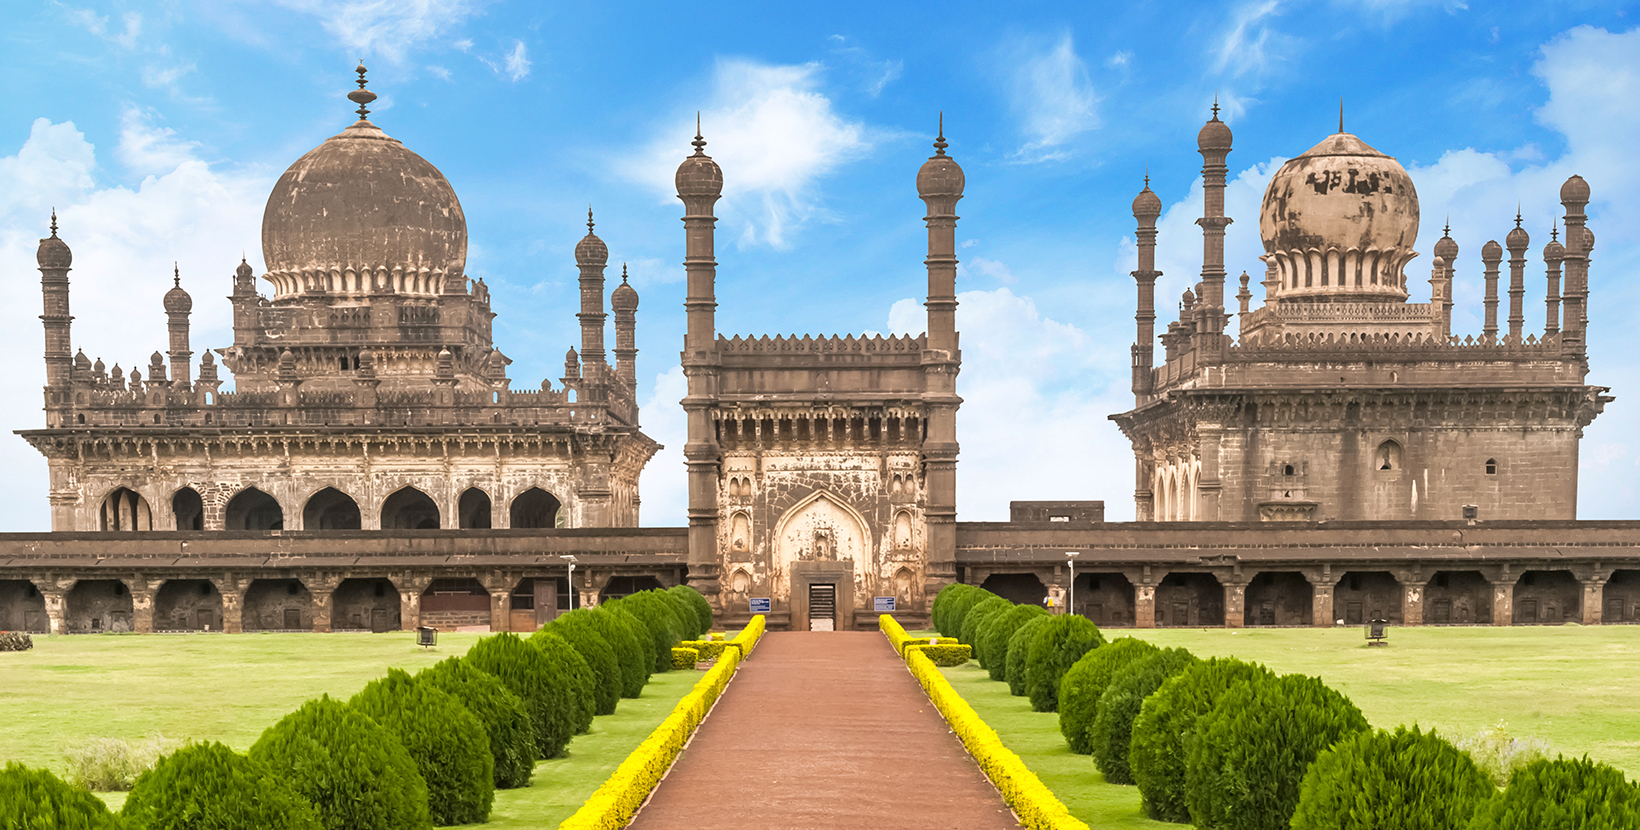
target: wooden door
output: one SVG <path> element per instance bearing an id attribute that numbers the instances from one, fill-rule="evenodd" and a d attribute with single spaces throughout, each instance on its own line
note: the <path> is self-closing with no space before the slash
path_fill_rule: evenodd
<path id="1" fill-rule="evenodd" d="M 535 620 L 537 628 L 556 618 L 557 614 L 557 593 L 555 580 L 538 578 L 533 581 Z"/>

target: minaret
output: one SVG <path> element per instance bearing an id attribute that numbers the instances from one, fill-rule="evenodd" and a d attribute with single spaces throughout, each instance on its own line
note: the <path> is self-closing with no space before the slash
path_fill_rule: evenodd
<path id="1" fill-rule="evenodd" d="M 1136 339 L 1132 349 L 1132 389 L 1138 404 L 1151 392 L 1155 337 L 1154 324 L 1156 317 L 1154 302 L 1154 286 L 1161 273 L 1155 269 L 1156 223 L 1161 213 L 1162 205 L 1160 199 L 1149 187 L 1148 173 L 1143 188 L 1133 201 L 1132 212 L 1137 223 L 1136 231 L 1137 269 L 1132 272 L 1138 291 L 1136 316 Z"/>
<path id="2" fill-rule="evenodd" d="M 607 246 L 593 231 L 594 224 L 592 210 L 589 205 L 587 223 L 588 233 L 575 247 L 575 256 L 580 275 L 581 310 L 577 316 L 581 327 L 581 359 L 590 378 L 597 370 L 593 367 L 607 365 L 604 345 L 604 331 L 606 316 L 603 306 L 604 290 L 604 271 L 608 258 Z"/>
<path id="3" fill-rule="evenodd" d="M 926 598 L 931 601 L 940 588 L 956 580 L 956 468 L 959 451 L 955 417 L 961 402 L 955 386 L 961 362 L 955 318 L 956 305 L 955 282 L 957 265 L 955 235 L 957 202 L 964 196 L 965 176 L 959 164 L 946 154 L 942 112 L 934 154 L 920 168 L 916 181 L 919 197 L 925 202 L 928 243 L 925 263 L 927 271 L 927 346 L 923 353 L 924 388 L 923 399 L 928 427 L 921 449 L 926 476 L 927 566 L 924 585 Z"/>
<path id="4" fill-rule="evenodd" d="M 40 273 L 43 299 L 44 357 L 46 373 L 45 400 L 48 427 L 65 426 L 67 421 L 66 410 L 72 406 L 72 366 L 70 298 L 68 274 L 72 263 L 72 251 L 57 234 L 57 220 L 53 209 L 50 224 L 50 236 L 40 240 L 37 251 L 37 262 Z"/>
<path id="5" fill-rule="evenodd" d="M 697 135 L 692 143 L 696 152 L 681 163 L 674 177 L 678 196 L 685 204 L 686 258 L 686 337 L 681 362 L 687 381 L 687 394 L 682 404 L 686 414 L 687 437 L 684 449 L 688 479 L 688 551 L 689 583 L 717 605 L 720 565 L 717 547 L 718 504 L 717 492 L 720 457 L 712 414 L 718 383 L 715 322 L 715 300 L 714 203 L 721 197 L 723 180 L 721 168 L 706 154 L 697 116 Z"/>
<path id="6" fill-rule="evenodd" d="M 1193 344 L 1198 351 L 1198 359 L 1215 359 L 1219 354 L 1220 339 L 1227 317 L 1224 313 L 1224 243 L 1225 229 L 1233 221 L 1223 213 L 1227 172 L 1226 158 L 1232 149 L 1233 136 L 1227 125 L 1218 118 L 1219 107 L 1215 99 L 1212 109 L 1213 117 L 1201 129 L 1198 136 L 1199 151 L 1203 158 L 1204 214 L 1197 222 L 1203 232 L 1203 263 L 1198 300 L 1194 315 L 1196 336 Z"/>
<path id="7" fill-rule="evenodd" d="M 1546 295 L 1546 320 L 1544 332 L 1545 338 L 1560 333 L 1560 306 L 1561 262 L 1565 253 L 1565 249 L 1558 240 L 1558 219 L 1552 230 L 1551 242 L 1544 247 L 1543 254 L 1546 265 L 1547 290 Z"/>
<path id="8" fill-rule="evenodd" d="M 1497 326 L 1498 287 L 1499 269 L 1503 253 L 1502 247 L 1494 240 L 1490 240 L 1483 246 L 1481 255 L 1484 267 L 1484 284 L 1485 284 L 1483 338 L 1486 342 L 1496 342 Z"/>
<path id="9" fill-rule="evenodd" d="M 176 267 L 174 273 L 174 287 L 165 293 L 163 303 L 168 320 L 169 348 L 167 353 L 170 360 L 173 388 L 187 390 L 191 388 L 192 378 L 189 321 L 192 305 L 191 296 L 180 287 L 180 269 Z"/>
<path id="10" fill-rule="evenodd" d="M 1585 335 L 1583 323 L 1586 311 L 1587 287 L 1587 255 L 1585 233 L 1586 216 L 1585 209 L 1590 197 L 1590 190 L 1586 181 L 1577 175 L 1572 175 L 1563 185 L 1560 191 L 1560 199 L 1565 210 L 1564 219 L 1566 240 L 1563 258 L 1564 285 L 1561 339 L 1563 356 L 1585 357 Z"/>
<path id="11" fill-rule="evenodd" d="M 635 396 L 636 386 L 635 358 L 638 351 L 635 344 L 635 314 L 639 304 L 639 294 L 629 285 L 626 264 L 622 265 L 622 283 L 612 292 L 611 301 L 615 322 L 615 342 L 616 374 L 626 385 L 629 393 Z"/>
<path id="12" fill-rule="evenodd" d="M 254 271 L 242 255 L 242 261 L 235 271 L 230 299 L 233 309 L 233 324 L 235 335 L 234 339 L 235 345 L 250 345 L 259 327 L 259 312 L 260 300 L 256 288 Z"/>
<path id="13" fill-rule="evenodd" d="M 1519 343 L 1523 336 L 1524 314 L 1523 303 L 1525 284 L 1526 253 L 1530 242 L 1529 234 L 1521 226 L 1521 215 L 1517 209 L 1516 227 L 1506 235 L 1506 245 L 1510 253 L 1511 279 L 1509 291 L 1510 303 L 1509 326 L 1511 342 Z"/>
<path id="14" fill-rule="evenodd" d="M 1432 285 L 1432 303 L 1439 303 L 1440 321 L 1440 337 L 1443 343 L 1451 336 L 1452 309 L 1454 305 L 1453 294 L 1453 287 L 1455 275 L 1455 262 L 1459 252 L 1459 246 L 1450 236 L 1450 227 L 1449 222 L 1443 230 L 1443 237 L 1434 245 L 1434 256 L 1443 263 L 1439 277 L 1439 292 L 1434 291 L 1437 286 Z M 1437 275 L 1432 274 L 1432 284 L 1437 279 Z"/>

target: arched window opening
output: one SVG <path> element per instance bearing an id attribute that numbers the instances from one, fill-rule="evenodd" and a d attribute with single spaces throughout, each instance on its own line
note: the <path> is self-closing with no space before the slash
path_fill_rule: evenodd
<path id="1" fill-rule="evenodd" d="M 749 593 L 751 579 L 749 574 L 744 568 L 737 568 L 733 573 L 730 581 L 731 591 L 737 594 L 745 594 Z"/>
<path id="2" fill-rule="evenodd" d="M 1495 458 L 1489 458 L 1485 464 L 1485 473 L 1488 475 L 1497 475 L 1497 462 Z"/>
<path id="3" fill-rule="evenodd" d="M 326 487 L 310 497 L 303 511 L 303 529 L 308 530 L 357 530 L 361 528 L 361 513 L 355 500 L 346 494 L 334 488 Z"/>
<path id="4" fill-rule="evenodd" d="M 250 487 L 238 493 L 228 502 L 225 512 L 225 530 L 256 531 L 283 530 L 283 513 L 279 503 L 270 495 L 254 487 Z"/>
<path id="5" fill-rule="evenodd" d="M 909 604 L 912 599 L 914 575 L 910 568 L 902 567 L 895 572 L 893 579 L 893 586 L 894 594 L 899 602 Z"/>
<path id="6" fill-rule="evenodd" d="M 390 495 L 382 505 L 381 523 L 383 530 L 423 530 L 440 528 L 440 514 L 436 503 L 425 493 L 413 487 L 405 487 Z"/>
<path id="7" fill-rule="evenodd" d="M 1284 467 L 1283 475 L 1289 477 L 1295 476 L 1296 472 L 1294 465 L 1290 464 L 1286 464 Z"/>
<path id="8" fill-rule="evenodd" d="M 735 512 L 731 520 L 730 527 L 730 549 L 736 552 L 745 552 L 750 550 L 750 539 L 751 529 L 750 520 L 745 512 Z"/>
<path id="9" fill-rule="evenodd" d="M 894 549 L 905 550 L 913 547 L 911 515 L 907 512 L 901 511 L 896 515 L 893 525 L 891 544 Z"/>
<path id="10" fill-rule="evenodd" d="M 177 530 L 194 531 L 203 530 L 203 507 L 202 498 L 196 489 L 184 487 L 175 492 L 172 499 L 172 506 Z"/>
<path id="11" fill-rule="evenodd" d="M 560 502 L 554 496 L 539 488 L 532 487 L 516 497 L 512 503 L 510 511 L 512 528 L 544 529 L 564 526 L 563 513 Z"/>
<path id="12" fill-rule="evenodd" d="M 1402 450 L 1400 445 L 1392 439 L 1380 444 L 1374 455 L 1374 467 L 1380 471 L 1392 471 L 1401 469 L 1402 463 Z"/>
<path id="13" fill-rule="evenodd" d="M 153 529 L 151 511 L 147 502 L 142 496 L 127 488 L 121 486 L 108 494 L 103 501 L 100 512 L 100 529 L 104 531 L 147 531 Z"/>
<path id="14" fill-rule="evenodd" d="M 459 529 L 492 529 L 492 501 L 486 492 L 475 487 L 465 490 L 460 497 L 458 507 Z"/>

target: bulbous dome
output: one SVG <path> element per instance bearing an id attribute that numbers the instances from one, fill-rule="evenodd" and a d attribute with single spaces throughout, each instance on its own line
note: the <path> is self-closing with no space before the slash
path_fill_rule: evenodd
<path id="1" fill-rule="evenodd" d="M 1228 125 L 1217 117 L 1218 108 L 1215 102 L 1213 118 L 1205 123 L 1198 133 L 1198 150 L 1205 152 L 1228 151 L 1232 149 L 1233 135 Z"/>
<path id="2" fill-rule="evenodd" d="M 336 277 L 350 270 L 361 274 L 402 271 L 393 286 L 402 293 L 439 294 L 445 276 L 464 273 L 468 237 L 464 214 L 453 188 L 437 168 L 363 118 L 301 157 L 280 177 L 268 199 L 263 219 L 262 238 L 268 277 L 276 287 L 276 298 L 313 290 L 363 292 L 369 290 L 369 282 Z"/>
<path id="3" fill-rule="evenodd" d="M 1523 251 L 1529 246 L 1530 242 L 1529 234 L 1520 225 L 1520 220 L 1517 216 L 1517 223 L 1516 227 L 1510 230 L 1506 236 L 1505 244 L 1512 251 L 1518 250 Z"/>
<path id="4" fill-rule="evenodd" d="M 1483 262 L 1491 263 L 1500 261 L 1503 256 L 1503 247 L 1495 240 L 1490 240 L 1482 246 L 1481 255 Z"/>
<path id="5" fill-rule="evenodd" d="M 1590 197 L 1590 190 L 1586 181 L 1579 175 L 1574 174 L 1561 186 L 1560 195 L 1561 202 L 1577 204 L 1587 203 Z"/>
<path id="6" fill-rule="evenodd" d="M 593 231 L 592 211 L 589 206 L 588 215 L 588 234 L 579 241 L 574 250 L 575 257 L 578 265 L 604 266 L 608 260 L 608 247 Z"/>
<path id="7" fill-rule="evenodd" d="M 697 151 L 681 163 L 675 174 L 675 183 L 679 197 L 710 197 L 715 199 L 721 195 L 723 184 L 722 171 L 715 161 L 704 153 L 705 141 L 698 131 L 693 144 Z"/>
<path id="8" fill-rule="evenodd" d="M 40 268 L 64 269 L 72 267 L 72 253 L 65 242 L 57 236 L 57 223 L 54 209 L 51 218 L 51 235 L 40 240 L 37 252 L 37 263 Z"/>
<path id="9" fill-rule="evenodd" d="M 639 296 L 635 289 L 629 285 L 623 267 L 623 279 L 621 284 L 615 288 L 611 296 L 611 306 L 614 311 L 621 312 L 628 312 L 635 311 L 639 304 Z"/>
<path id="10" fill-rule="evenodd" d="M 1558 260 L 1564 257 L 1565 249 L 1563 245 L 1559 242 L 1557 238 L 1552 238 L 1550 242 L 1545 245 L 1542 251 L 1543 257 L 1547 260 Z"/>
<path id="11" fill-rule="evenodd" d="M 190 295 L 178 284 L 166 292 L 163 299 L 164 310 L 168 313 L 190 313 L 193 303 Z"/>
<path id="12" fill-rule="evenodd" d="M 1162 203 L 1158 196 L 1149 188 L 1147 175 L 1145 186 L 1132 202 L 1132 214 L 1137 218 L 1159 216 L 1162 211 Z"/>
<path id="13" fill-rule="evenodd" d="M 1397 161 L 1369 146 L 1353 134 L 1337 133 L 1284 164 L 1269 182 L 1261 207 L 1260 230 L 1266 252 L 1277 258 L 1282 282 L 1281 296 L 1347 300 L 1406 299 L 1404 265 L 1417 255 L 1413 248 L 1419 228 L 1419 205 L 1412 179 Z"/>
<path id="14" fill-rule="evenodd" d="M 1450 237 L 1448 231 L 1448 235 L 1445 235 L 1435 243 L 1433 251 L 1434 255 L 1444 260 L 1446 264 L 1451 265 L 1459 253 L 1459 247 L 1455 241 Z"/>

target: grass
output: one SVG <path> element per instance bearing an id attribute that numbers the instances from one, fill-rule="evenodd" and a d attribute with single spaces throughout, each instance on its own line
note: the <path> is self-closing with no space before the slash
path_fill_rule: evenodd
<path id="1" fill-rule="evenodd" d="M 1315 675 L 1351 698 L 1376 728 L 1416 723 L 1454 737 L 1505 721 L 1513 734 L 1544 739 L 1560 754 L 1589 757 L 1625 770 L 1633 779 L 1640 771 L 1640 707 L 1634 706 L 1633 689 L 1640 685 L 1640 627 L 1555 627 L 1393 628 L 1387 648 L 1365 648 L 1360 629 L 1171 629 L 1107 632 L 1107 636 L 1138 636 L 1164 647 L 1183 646 L 1202 656 L 1223 655 L 1261 662 L 1278 672 Z M 1070 754 L 1059 731 L 1056 714 L 1031 712 L 1026 698 L 1010 696 L 1005 683 L 994 682 L 974 663 L 943 670 L 960 693 L 1079 818 L 1096 828 L 1149 829 L 1178 826 L 1145 819 L 1135 787 L 1105 784 L 1089 757 Z"/>
<path id="2" fill-rule="evenodd" d="M 465 652 L 482 634 L 440 633 L 440 646 L 425 651 L 415 646 L 414 632 L 313 634 L 37 636 L 32 651 L 0 654 L 0 700 L 5 700 L 7 716 L 0 720 L 0 765 L 12 761 L 64 772 L 63 748 L 93 735 L 136 740 L 156 733 L 175 739 L 218 741 L 243 752 L 267 729 L 306 700 L 324 693 L 345 700 L 395 666 L 412 672 Z M 702 675 L 687 671 L 656 674 L 638 699 L 621 701 L 615 714 L 595 719 L 590 733 L 574 738 L 565 757 L 540 762 L 528 788 L 498 791 L 490 823 L 476 826 L 499 829 L 553 827 L 574 812 L 642 740 L 656 727 Z M 116 810 L 123 804 L 125 793 L 98 794 Z"/>

